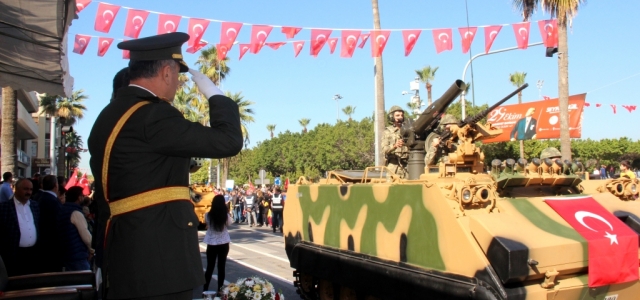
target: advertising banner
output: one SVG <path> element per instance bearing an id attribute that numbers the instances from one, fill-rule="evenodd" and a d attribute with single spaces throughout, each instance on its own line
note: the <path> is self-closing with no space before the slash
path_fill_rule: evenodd
<path id="1" fill-rule="evenodd" d="M 557 98 L 547 100 L 500 106 L 490 112 L 487 118 L 487 122 L 492 124 L 494 127 L 502 129 L 503 133 L 495 138 L 483 140 L 483 143 L 488 143 L 521 140 L 538 139 L 555 139 L 560 138 L 560 112 Z M 578 94 L 569 97 L 569 126 L 571 138 L 581 138 L 582 116 L 586 94 Z"/>

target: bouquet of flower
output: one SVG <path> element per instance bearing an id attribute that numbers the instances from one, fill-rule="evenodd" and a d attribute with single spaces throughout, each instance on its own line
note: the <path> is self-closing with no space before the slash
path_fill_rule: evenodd
<path id="1" fill-rule="evenodd" d="M 284 300 L 284 295 L 276 292 L 272 284 L 267 280 L 257 277 L 239 278 L 236 283 L 231 283 L 222 288 L 222 300 Z"/>

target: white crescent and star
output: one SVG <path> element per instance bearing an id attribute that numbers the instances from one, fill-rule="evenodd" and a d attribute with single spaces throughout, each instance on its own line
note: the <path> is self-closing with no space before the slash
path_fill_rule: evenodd
<path id="1" fill-rule="evenodd" d="M 243 48 L 242 46 L 242 51 L 244 52 L 248 50 L 250 48 L 248 46 L 244 46 Z"/>
<path id="2" fill-rule="evenodd" d="M 495 31 L 491 31 L 489 35 L 490 39 L 494 39 L 498 32 L 494 30 Z"/>
<path id="3" fill-rule="evenodd" d="M 474 34 L 474 33 L 470 31 L 466 31 L 464 35 L 464 37 L 466 40 L 468 35 L 469 35 L 473 36 Z"/>
<path id="4" fill-rule="evenodd" d="M 380 46 L 382 46 L 386 41 L 386 37 L 383 35 L 378 35 L 376 38 L 376 43 Z M 380 42 L 380 38 L 382 38 L 382 42 Z"/>
<path id="5" fill-rule="evenodd" d="M 348 47 L 353 47 L 353 46 L 357 40 L 357 38 L 353 35 L 349 35 L 346 40 L 348 45 L 350 46 Z M 353 40 L 353 42 L 350 41 Z"/>
<path id="6" fill-rule="evenodd" d="M 226 34 L 228 38 L 232 38 L 236 36 L 237 34 L 237 30 L 234 28 L 230 28 L 226 30 Z M 230 35 L 230 32 L 234 33 L 232 34 L 234 35 Z"/>
<path id="7" fill-rule="evenodd" d="M 449 37 L 447 33 L 441 33 L 438 35 L 438 39 L 442 41 L 445 43 L 446 43 Z M 446 39 L 442 40 L 442 36 L 445 36 L 445 38 Z"/>
<path id="8" fill-rule="evenodd" d="M 101 42 L 102 43 L 100 44 L 104 46 L 106 42 L 107 46 L 111 44 L 110 43 L 108 40 L 104 40 Z"/>
<path id="9" fill-rule="evenodd" d="M 414 41 L 415 39 L 416 41 L 416 35 L 414 34 L 409 34 L 407 37 L 407 41 L 410 42 Z"/>
<path id="10" fill-rule="evenodd" d="M 609 227 L 611 231 L 613 231 L 613 227 L 611 223 L 601 216 L 587 211 L 577 211 L 574 216 L 577 221 L 583 226 L 588 229 L 592 231 L 597 232 L 597 231 L 590 227 L 585 223 L 584 219 L 588 217 L 596 219 L 605 224 Z M 605 237 L 610 239 L 610 246 L 614 243 L 618 244 L 617 235 L 609 233 L 605 231 Z"/>
<path id="11" fill-rule="evenodd" d="M 523 39 L 526 38 L 527 33 L 527 29 L 523 27 L 518 30 L 518 31 L 520 35 L 521 35 Z M 525 31 L 524 32 L 524 33 L 521 32 Z"/>
<path id="12" fill-rule="evenodd" d="M 203 26 L 201 24 L 197 24 L 193 26 L 192 29 L 196 36 L 199 36 L 202 31 L 204 31 Z M 196 28 L 200 28 L 200 32 L 196 32 Z"/>
<path id="13" fill-rule="evenodd" d="M 553 25 L 551 24 L 547 24 L 544 26 L 544 30 L 548 33 L 546 34 L 551 35 L 553 30 Z M 547 27 L 550 27 L 550 30 L 547 30 Z"/>
<path id="14" fill-rule="evenodd" d="M 335 45 L 336 41 L 337 40 L 329 40 L 329 42 L 332 46 Z"/>
<path id="15" fill-rule="evenodd" d="M 81 3 L 77 3 L 77 5 L 78 11 L 79 11 L 85 8 L 85 5 Z"/>
<path id="16" fill-rule="evenodd" d="M 316 39 L 316 42 L 321 42 L 326 41 L 326 35 L 322 34 L 320 34 L 316 37 L 315 41 Z M 320 39 L 321 37 L 323 41 L 320 41 Z"/>
<path id="17" fill-rule="evenodd" d="M 134 24 L 134 27 L 136 30 L 139 29 L 141 25 L 145 24 L 144 23 L 144 19 L 140 16 L 134 16 L 132 20 L 132 24 Z M 138 25 L 137 25 L 135 21 L 137 20 L 140 20 L 140 26 Z"/>
<path id="18" fill-rule="evenodd" d="M 81 46 L 85 46 L 86 44 L 86 39 L 84 38 L 80 38 L 78 41 L 78 42 Z"/>
<path id="19" fill-rule="evenodd" d="M 102 15 L 103 19 L 105 19 L 105 23 L 109 23 L 111 21 L 106 17 L 105 16 L 106 14 L 110 14 L 112 19 L 113 17 L 114 19 L 114 14 L 110 9 L 109 11 L 108 9 L 104 11 Z"/>
<path id="20" fill-rule="evenodd" d="M 267 35 L 268 34 L 264 31 L 259 31 L 256 36 L 259 40 L 260 38 L 261 37 L 259 36 L 264 35 L 264 39 L 262 40 L 266 39 Z"/>
<path id="21" fill-rule="evenodd" d="M 173 32 L 174 31 L 176 27 L 174 22 L 170 20 L 167 20 L 164 24 L 164 29 L 167 30 L 167 33 Z M 170 30 L 169 28 L 168 30 L 167 25 L 171 25 L 172 26 Z"/>
<path id="22" fill-rule="evenodd" d="M 297 44 L 296 47 L 296 49 L 300 50 L 303 46 L 302 44 Z"/>

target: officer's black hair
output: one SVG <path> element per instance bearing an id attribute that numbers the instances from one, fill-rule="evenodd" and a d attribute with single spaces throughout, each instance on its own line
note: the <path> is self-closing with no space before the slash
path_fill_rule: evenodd
<path id="1" fill-rule="evenodd" d="M 169 59 L 165 60 L 145 61 L 129 61 L 129 81 L 142 78 L 152 78 L 158 75 L 162 67 L 168 64 L 177 64 L 176 60 Z"/>
<path id="2" fill-rule="evenodd" d="M 211 209 L 208 213 L 209 224 L 214 230 L 218 232 L 222 232 L 226 226 L 228 215 L 228 208 L 225 202 L 224 196 L 220 195 L 216 195 L 213 199 Z"/>
<path id="3" fill-rule="evenodd" d="M 54 175 L 46 175 L 42 180 L 42 186 L 43 190 L 51 191 L 52 190 L 57 186 L 58 181 L 56 176 Z"/>

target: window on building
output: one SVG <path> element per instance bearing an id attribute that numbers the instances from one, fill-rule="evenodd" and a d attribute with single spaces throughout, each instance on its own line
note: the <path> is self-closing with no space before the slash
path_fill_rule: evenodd
<path id="1" fill-rule="evenodd" d="M 50 146 L 50 142 L 49 140 L 45 140 L 44 158 L 47 159 L 51 158 L 50 157 L 50 150 L 49 152 Z"/>
<path id="2" fill-rule="evenodd" d="M 31 151 L 30 156 L 35 157 L 37 157 L 38 145 L 38 143 L 36 142 L 32 142 L 31 145 Z"/>

